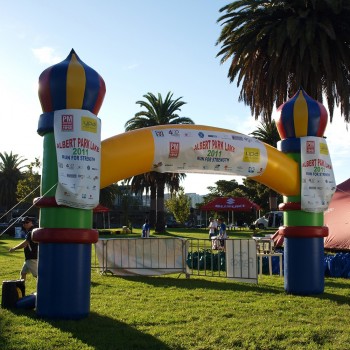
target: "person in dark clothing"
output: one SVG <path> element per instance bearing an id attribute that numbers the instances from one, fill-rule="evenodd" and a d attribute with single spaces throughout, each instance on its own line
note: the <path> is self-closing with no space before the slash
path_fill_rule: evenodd
<path id="1" fill-rule="evenodd" d="M 38 269 L 37 264 L 38 248 L 38 244 L 32 241 L 31 237 L 32 227 L 33 229 L 33 224 L 32 220 L 28 217 L 24 217 L 22 220 L 23 228 L 26 232 L 26 236 L 24 241 L 14 247 L 9 249 L 10 253 L 11 252 L 24 248 L 25 261 L 22 267 L 20 274 L 21 279 L 25 280 L 28 272 L 31 272 L 34 277 L 37 277 L 37 273 Z"/>

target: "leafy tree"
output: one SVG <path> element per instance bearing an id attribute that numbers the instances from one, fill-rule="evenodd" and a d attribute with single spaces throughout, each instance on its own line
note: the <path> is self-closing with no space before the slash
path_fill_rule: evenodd
<path id="1" fill-rule="evenodd" d="M 181 101 L 181 97 L 174 100 L 172 92 L 168 92 L 164 100 L 161 94 L 155 95 L 150 92 L 143 96 L 147 101 L 137 101 L 136 104 L 145 109 L 135 114 L 136 115 L 125 123 L 125 130 L 128 131 L 147 127 L 160 125 L 193 124 L 193 122 L 190 118 L 184 117 L 180 117 L 177 113 L 186 102 Z M 148 182 L 151 193 L 152 194 L 156 193 L 157 202 L 156 207 L 157 213 L 155 232 L 165 232 L 164 191 L 169 179 L 173 182 L 169 186 L 174 186 L 175 181 L 179 184 L 181 176 L 183 177 L 186 175 L 173 174 L 170 178 L 168 175 L 154 172 L 152 172 L 152 181 Z M 142 186 L 147 183 L 145 181 L 135 180 L 135 184 L 139 183 L 141 187 L 137 191 L 143 191 Z M 154 203 L 152 203 L 153 198 L 151 197 L 151 208 L 155 207 Z"/>
<path id="2" fill-rule="evenodd" d="M 22 171 L 26 166 L 22 164 L 27 160 L 18 155 L 10 153 L 5 152 L 0 154 L 0 205 L 4 207 L 8 210 L 16 204 L 17 200 L 16 195 L 17 187 L 19 180 L 21 180 L 23 176 Z"/>
<path id="3" fill-rule="evenodd" d="M 292 1 L 262 0 L 241 0 L 232 2 L 220 9 L 222 14 L 218 20 L 223 27 L 217 42 L 221 47 L 217 55 L 221 57 L 221 63 L 230 61 L 228 76 L 232 83 L 237 78 L 237 86 L 242 85 L 239 100 L 250 106 L 252 114 L 257 118 L 261 115 L 265 121 L 271 120 L 271 114 L 275 103 L 278 107 L 301 87 L 311 96 L 322 103 L 323 94 L 327 99 L 331 122 L 335 105 L 340 105 L 340 109 L 345 121 L 349 123 L 350 103 L 350 47 L 349 43 L 350 31 L 350 0 L 296 0 Z"/>
<path id="4" fill-rule="evenodd" d="M 210 193 L 208 195 L 204 196 L 204 203 L 207 203 L 218 197 L 221 197 L 230 196 L 239 186 L 238 182 L 234 179 L 228 181 L 226 180 L 219 180 L 215 182 L 215 186 L 211 186 L 207 187 Z"/>
<path id="5" fill-rule="evenodd" d="M 172 194 L 170 198 L 165 203 L 166 208 L 172 213 L 176 220 L 177 221 L 181 223 L 185 223 L 190 213 L 191 200 L 190 199 L 184 192 L 184 188 L 180 187 L 179 192 Z"/>
<path id="6" fill-rule="evenodd" d="M 35 161 L 30 163 L 27 167 L 28 169 L 22 173 L 22 179 L 18 181 L 17 189 L 16 193 L 17 201 L 19 202 L 23 202 L 32 204 L 34 199 L 40 196 L 40 186 L 41 176 L 35 169 L 41 168 L 41 164 L 38 158 L 35 158 Z"/>

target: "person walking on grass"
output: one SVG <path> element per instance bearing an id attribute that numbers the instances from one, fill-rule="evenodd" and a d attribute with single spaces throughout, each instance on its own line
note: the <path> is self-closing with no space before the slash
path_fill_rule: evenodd
<path id="1" fill-rule="evenodd" d="M 23 228 L 26 233 L 25 240 L 16 246 L 9 249 L 9 252 L 13 252 L 20 249 L 24 249 L 25 261 L 22 267 L 20 274 L 21 279 L 26 280 L 27 273 L 31 272 L 34 277 L 37 277 L 38 271 L 37 261 L 38 251 L 38 244 L 32 241 L 31 236 L 32 230 L 34 225 L 33 224 L 32 219 L 28 217 L 24 217 L 22 220 Z"/>
<path id="2" fill-rule="evenodd" d="M 210 241 L 212 237 L 216 237 L 217 233 L 217 231 L 218 225 L 216 220 L 215 219 L 215 218 L 210 217 L 209 220 L 210 222 L 208 227 L 209 229 L 209 239 Z"/>
<path id="3" fill-rule="evenodd" d="M 147 219 L 145 219 L 145 222 L 143 226 L 142 227 L 142 236 L 140 237 L 145 238 L 149 238 L 150 236 L 150 229 L 149 220 Z"/>

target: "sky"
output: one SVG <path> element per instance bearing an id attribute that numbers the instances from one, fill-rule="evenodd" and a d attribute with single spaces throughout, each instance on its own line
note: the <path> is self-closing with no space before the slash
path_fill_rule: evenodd
<path id="1" fill-rule="evenodd" d="M 218 0 L 104 0 L 98 1 L 84 0 L 49 2 L 40 0 L 32 1 L 0 1 L 1 8 L 0 21 L 1 63 L 0 68 L 0 97 L 1 103 L 0 116 L 2 123 L 0 130 L 0 152 L 15 153 L 31 162 L 36 158 L 42 159 L 42 138 L 37 133 L 38 120 L 42 112 L 38 94 L 38 77 L 45 69 L 65 59 L 73 48 L 82 61 L 97 71 L 103 78 L 106 84 L 106 95 L 98 116 L 102 122 L 102 140 L 123 133 L 125 122 L 141 110 L 135 101 L 144 100 L 143 95 L 149 93 L 166 95 L 170 90 L 174 97 L 186 102 L 178 115 L 189 117 L 197 124 L 225 128 L 248 135 L 260 125 L 252 116 L 249 107 L 238 101 L 240 89 L 227 78 L 228 64 L 221 64 L 217 54 L 220 48 L 216 43 L 222 27 L 216 22 L 220 16 L 219 9 L 230 1 Z M 332 123 L 328 123 L 325 134 L 334 169 L 336 183 L 339 184 L 349 178 L 350 141 L 348 128 L 337 110 Z M 188 174 L 181 184 L 187 193 L 208 194 L 207 186 L 215 186 L 215 181 L 235 179 L 240 182 L 243 178 L 223 175 Z"/>

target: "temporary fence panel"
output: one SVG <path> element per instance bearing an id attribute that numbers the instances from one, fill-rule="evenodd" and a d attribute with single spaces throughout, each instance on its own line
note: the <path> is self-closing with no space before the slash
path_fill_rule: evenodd
<path id="1" fill-rule="evenodd" d="M 116 275 L 124 276 L 141 275 L 159 275 L 173 273 L 186 273 L 186 240 L 179 238 L 141 238 L 117 239 L 100 239 L 95 245 L 96 253 L 98 260 L 98 266 L 101 272 L 110 272 Z"/>
<path id="2" fill-rule="evenodd" d="M 94 245 L 98 263 L 96 267 L 103 273 L 109 272 L 121 276 L 144 275 L 157 275 L 173 273 L 185 273 L 187 277 L 191 275 L 219 277 L 223 277 L 240 281 L 257 283 L 257 257 L 256 242 L 252 239 L 232 239 L 221 240 L 166 238 L 137 238 L 123 239 L 116 238 L 112 239 L 101 239 Z"/>
<path id="3" fill-rule="evenodd" d="M 255 240 L 251 239 L 237 239 L 233 240 L 229 239 L 225 241 L 226 259 L 226 269 L 228 278 L 240 281 L 247 282 L 257 283 L 258 279 L 257 258 L 256 244 Z"/>

